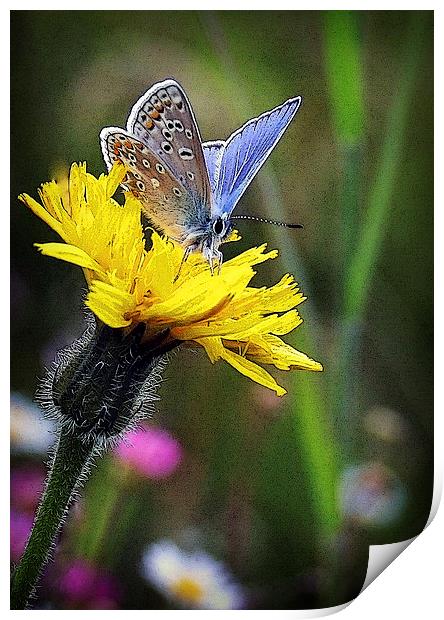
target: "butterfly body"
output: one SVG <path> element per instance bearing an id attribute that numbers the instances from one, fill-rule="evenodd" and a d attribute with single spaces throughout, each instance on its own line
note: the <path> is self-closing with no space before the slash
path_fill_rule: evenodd
<path id="1" fill-rule="evenodd" d="M 193 251 L 200 251 L 208 261 L 212 270 L 214 262 L 221 264 L 223 256 L 218 248 L 232 230 L 231 213 L 247 187 L 276 144 L 300 106 L 301 98 L 297 96 L 271 111 L 251 120 L 233 134 L 228 140 L 202 143 L 198 127 L 190 104 L 182 88 L 175 80 L 169 79 L 154 85 L 134 105 L 129 116 L 126 129 L 115 127 L 104 128 L 100 135 L 102 150 L 108 169 L 117 161 L 121 161 L 128 172 L 121 186 L 140 200 L 145 213 L 155 228 L 182 244 L 185 249 L 184 260 Z"/>

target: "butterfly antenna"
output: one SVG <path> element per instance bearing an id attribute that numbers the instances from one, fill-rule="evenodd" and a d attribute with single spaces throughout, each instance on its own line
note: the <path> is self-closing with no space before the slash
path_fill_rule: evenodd
<path id="1" fill-rule="evenodd" d="M 271 224 L 288 228 L 298 228 L 302 229 L 304 225 L 298 224 L 287 223 L 279 221 L 271 220 L 264 218 L 246 215 L 236 215 L 230 217 L 230 220 L 242 219 L 245 220 L 251 220 L 269 224 Z"/>

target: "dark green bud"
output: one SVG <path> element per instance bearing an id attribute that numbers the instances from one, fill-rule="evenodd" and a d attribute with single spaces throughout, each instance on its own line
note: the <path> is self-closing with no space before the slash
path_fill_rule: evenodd
<path id="1" fill-rule="evenodd" d="M 161 372 L 165 363 L 167 351 L 172 349 L 177 343 L 164 344 L 166 333 L 160 335 L 155 342 L 142 342 L 146 326 L 140 323 L 129 333 L 121 329 L 113 329 L 105 325 L 91 322 L 81 337 L 59 353 L 53 366 L 49 371 L 38 392 L 37 397 L 47 416 L 57 421 L 62 431 L 74 434 L 83 441 L 104 447 L 120 438 L 125 432 L 135 426 L 137 422 L 152 415 L 154 402 L 158 399 L 157 389 L 161 381 Z"/>

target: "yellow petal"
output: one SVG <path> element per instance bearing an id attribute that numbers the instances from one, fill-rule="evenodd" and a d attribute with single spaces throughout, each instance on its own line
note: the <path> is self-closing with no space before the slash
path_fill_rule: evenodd
<path id="1" fill-rule="evenodd" d="M 64 239 L 63 231 L 63 227 L 59 221 L 34 199 L 26 194 L 21 194 L 18 198 L 27 206 L 41 219 L 49 226 L 54 230 Z"/>
<path id="2" fill-rule="evenodd" d="M 99 264 L 85 252 L 81 249 L 73 245 L 62 243 L 47 243 L 43 244 L 34 244 L 40 250 L 42 254 L 63 260 L 67 262 L 72 263 L 84 268 L 92 270 L 100 274 L 105 274 Z"/>
<path id="3" fill-rule="evenodd" d="M 270 389 L 275 391 L 278 396 L 282 396 L 286 394 L 286 390 L 277 384 L 273 377 L 265 370 L 253 362 L 225 348 L 223 354 L 220 356 L 240 372 L 254 381 Z"/>
<path id="4" fill-rule="evenodd" d="M 55 181 L 50 181 L 52 182 L 44 183 L 38 191 L 40 197 L 47 211 L 54 216 L 56 220 L 62 223 L 68 214 L 63 204 L 60 189 Z"/>
<path id="5" fill-rule="evenodd" d="M 283 335 L 288 333 L 297 327 L 303 322 L 297 310 L 293 309 L 279 316 L 267 318 L 260 327 L 260 333 L 266 333 L 268 332 L 277 335 Z"/>
<path id="6" fill-rule="evenodd" d="M 106 178 L 106 196 L 108 199 L 114 195 L 120 184 L 123 180 L 126 174 L 126 170 L 124 165 L 120 161 L 116 161 L 113 165 Z"/>
<path id="7" fill-rule="evenodd" d="M 272 250 L 267 253 L 264 252 L 268 244 L 263 244 L 258 247 L 254 247 L 246 251 L 224 263 L 223 268 L 234 266 L 238 266 L 242 265 L 247 264 L 251 266 L 264 262 L 267 260 L 276 258 L 278 254 L 277 250 Z"/>
<path id="8" fill-rule="evenodd" d="M 232 317 L 219 322 L 216 317 L 215 321 L 204 324 L 190 325 L 185 328 L 186 338 L 193 339 L 212 335 L 216 335 L 222 337 L 232 340 L 248 341 L 252 336 L 257 335 L 270 333 L 279 335 L 287 333 L 302 323 L 302 320 L 296 310 L 292 310 L 281 315 L 274 314 L 269 316 L 264 317 L 259 313 L 251 312 L 241 318 Z"/>
<path id="9" fill-rule="evenodd" d="M 80 206 L 84 199 L 86 184 L 86 164 L 84 163 L 79 164 L 73 163 L 70 170 L 68 182 L 69 184 L 69 199 L 71 212 L 74 217 L 78 215 Z"/>
<path id="10" fill-rule="evenodd" d="M 201 340 L 196 340 L 205 350 L 210 360 L 213 364 L 222 357 L 224 352 L 224 348 L 221 339 L 216 337 L 210 337 L 206 338 L 202 338 Z"/>
<path id="11" fill-rule="evenodd" d="M 202 338 L 197 341 L 205 350 L 212 363 L 222 358 L 237 370 L 257 383 L 275 391 L 278 396 L 286 395 L 286 390 L 277 384 L 273 377 L 265 370 L 251 361 L 225 348 L 219 338 Z"/>
<path id="12" fill-rule="evenodd" d="M 90 291 L 87 298 L 86 305 L 104 322 L 111 327 L 116 328 L 128 326 L 132 323 L 132 319 L 124 316 L 135 311 L 134 299 L 132 295 L 99 280 L 94 280 L 90 286 Z"/>
<path id="13" fill-rule="evenodd" d="M 241 340 L 242 338 L 237 338 L 237 334 L 242 334 L 255 329 L 262 317 L 259 315 L 251 314 L 240 318 L 231 317 L 222 321 L 215 320 L 203 321 L 189 324 L 182 327 L 178 327 L 174 329 L 174 336 L 183 340 L 194 340 L 213 336 L 220 337 L 225 337 L 233 340 L 237 339 Z"/>
<path id="14" fill-rule="evenodd" d="M 248 358 L 262 364 L 272 364 L 277 368 L 281 370 L 299 370 L 322 371 L 323 367 L 320 363 L 312 359 L 303 353 L 295 349 L 283 341 L 278 337 L 271 334 L 266 334 L 259 336 L 254 336 L 250 339 L 247 351 Z M 224 342 L 225 346 L 236 349 L 239 343 L 232 343 Z"/>
<path id="15" fill-rule="evenodd" d="M 251 277 L 251 270 L 244 269 L 221 274 L 217 276 L 212 276 L 206 271 L 200 272 L 195 278 L 190 278 L 175 289 L 167 299 L 147 309 L 142 315 L 144 320 L 151 320 L 157 323 L 173 323 L 173 325 L 187 325 L 204 320 L 213 314 L 233 297 L 238 290 L 242 289 Z M 213 285 L 216 281 L 217 286 Z"/>
<path id="16" fill-rule="evenodd" d="M 228 237 L 225 238 L 222 243 L 226 243 L 238 241 L 242 239 L 242 238 L 238 230 L 234 229 L 229 233 Z"/>

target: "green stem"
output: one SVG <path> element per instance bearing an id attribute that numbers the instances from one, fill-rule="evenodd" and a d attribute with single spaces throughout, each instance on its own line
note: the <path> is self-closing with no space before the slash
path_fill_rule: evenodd
<path id="1" fill-rule="evenodd" d="M 326 52 L 330 88 L 336 122 L 336 132 L 344 152 L 344 169 L 342 186 L 341 209 L 343 216 L 341 223 L 340 246 L 341 255 L 340 272 L 343 276 L 341 307 L 341 321 L 337 336 L 337 361 L 333 376 L 332 400 L 345 458 L 351 461 L 355 449 L 354 445 L 359 421 L 356 404 L 359 366 L 358 361 L 363 319 L 373 281 L 375 268 L 387 228 L 407 129 L 415 84 L 422 54 L 426 18 L 418 13 L 412 14 L 400 57 L 399 81 L 389 111 L 382 148 L 362 222 L 358 223 L 360 182 L 362 159 L 360 151 L 364 127 L 364 107 L 362 93 L 362 69 L 359 69 L 360 47 L 356 18 L 345 12 L 330 12 L 325 16 Z M 342 87 L 342 75 L 354 76 L 347 86 L 348 97 L 339 97 Z M 345 71 L 343 55 L 345 51 L 350 64 L 349 70 Z"/>
<path id="2" fill-rule="evenodd" d="M 293 416 L 293 425 L 297 435 L 300 439 L 300 449 L 304 459 L 307 478 L 310 484 L 313 506 L 317 518 L 321 539 L 321 548 L 339 528 L 341 518 L 339 513 L 336 493 L 341 457 L 341 448 L 336 442 L 319 384 L 324 380 L 320 377 L 315 377 L 301 373 L 296 373 L 293 382 L 294 390 L 297 395 L 297 416 Z"/>
<path id="3" fill-rule="evenodd" d="M 323 14 L 326 77 L 331 105 L 332 120 L 338 144 L 341 166 L 341 175 L 339 196 L 340 228 L 337 237 L 338 242 L 337 271 L 339 275 L 338 290 L 344 289 L 347 270 L 354 252 L 359 225 L 363 143 L 365 135 L 365 114 L 363 49 L 359 28 L 359 14 L 351 11 L 328 11 Z M 339 433 L 340 442 L 345 458 L 349 461 L 352 448 L 351 441 L 354 436 L 351 426 L 356 419 L 352 405 L 355 377 L 352 368 L 345 369 L 342 364 L 342 360 L 351 357 L 350 347 L 354 346 L 353 334 L 348 325 L 339 325 L 337 336 L 339 354 L 330 374 L 331 398 L 334 417 Z M 342 312 L 342 297 L 340 303 Z"/>
<path id="4" fill-rule="evenodd" d="M 31 534 L 24 553 L 12 576 L 11 593 L 11 609 L 25 609 L 34 593 L 38 579 L 49 559 L 54 548 L 57 536 L 63 524 L 69 507 L 76 491 L 82 483 L 88 473 L 96 451 L 93 443 L 86 444 L 73 435 L 67 433 L 60 435 L 43 497 L 39 507 Z"/>
<path id="5" fill-rule="evenodd" d="M 350 265 L 344 293 L 344 314 L 347 319 L 359 322 L 367 302 L 377 258 L 387 229 L 387 224 L 391 210 L 391 201 L 395 190 L 397 177 L 401 162 L 402 150 L 408 127 L 414 89 L 417 82 L 417 75 L 422 57 L 424 34 L 427 18 L 424 14 L 413 12 L 404 45 L 404 52 L 401 57 L 398 84 L 394 93 L 385 132 L 385 137 L 378 166 L 375 173 L 375 180 L 370 193 L 368 206 Z"/>
<path id="6" fill-rule="evenodd" d="M 112 460 L 108 460 L 103 468 L 99 483 L 92 493 L 96 500 L 92 506 L 90 505 L 87 514 L 87 522 L 85 526 L 85 532 L 86 544 L 83 549 L 83 555 L 93 562 L 102 559 L 105 540 L 109 548 L 116 544 L 116 516 L 120 513 L 119 509 L 131 472 L 129 466 L 123 464 L 116 467 Z M 114 531 L 114 536 L 110 534 L 110 529 Z"/>
<path id="7" fill-rule="evenodd" d="M 364 136 L 365 118 L 365 111 L 363 57 L 361 39 L 359 31 L 359 13 L 355 11 L 325 11 L 323 15 L 326 77 L 329 88 L 329 94 L 331 101 L 331 109 L 335 131 L 341 144 L 351 146 L 360 144 Z"/>

